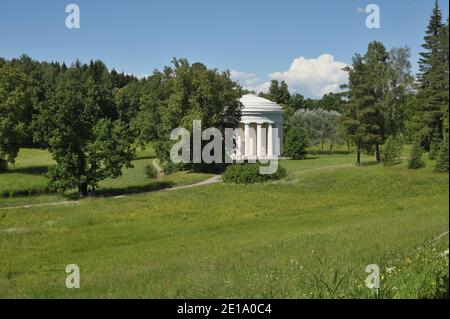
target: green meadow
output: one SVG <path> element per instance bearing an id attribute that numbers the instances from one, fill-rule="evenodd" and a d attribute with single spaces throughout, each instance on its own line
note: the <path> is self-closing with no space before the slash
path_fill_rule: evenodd
<path id="1" fill-rule="evenodd" d="M 66 200 L 77 197 L 77 192 L 74 188 L 63 193 L 56 193 L 48 189 L 48 180 L 45 175 L 50 165 L 55 164 L 50 155 L 47 151 L 34 149 L 21 149 L 15 164 L 11 166 L 7 172 L 0 175 L 0 207 L 19 205 L 33 204 Z M 211 176 L 210 174 L 183 172 L 179 172 L 159 178 L 151 178 L 148 174 L 148 168 L 152 166 L 152 161 L 156 160 L 153 148 L 150 146 L 143 150 L 138 150 L 136 159 L 132 163 L 133 167 L 129 169 L 125 168 L 122 171 L 122 175 L 118 178 L 109 178 L 100 182 L 96 195 L 109 197 L 153 191 L 178 186 L 199 182 Z"/>
<path id="2" fill-rule="evenodd" d="M 101 183 L 98 196 L 81 200 L 78 204 L 7 209 L 6 206 L 49 202 L 67 199 L 67 195 L 46 193 L 45 171 L 52 160 L 45 151 L 22 150 L 16 164 L 8 173 L 0 175 L 0 188 L 2 192 L 17 190 L 19 195 L 0 198 L 0 293 L 0 297 L 77 298 L 103 297 L 108 298 L 229 298 L 433 298 L 448 294 L 448 256 L 440 256 L 448 247 L 448 234 L 433 240 L 449 230 L 449 175 L 433 173 L 431 160 L 425 169 L 413 171 L 406 169 L 406 161 L 391 168 L 371 163 L 371 158 L 364 157 L 366 165 L 354 166 L 354 155 L 316 155 L 300 161 L 281 160 L 289 175 L 284 180 L 251 185 L 216 184 L 164 192 L 154 192 L 150 190 L 194 183 L 206 179 L 211 175 L 184 172 L 151 179 L 145 175 L 146 166 L 153 157 L 152 152 L 141 153 L 132 170 L 125 170 L 122 177 Z M 370 264 L 378 264 L 382 272 L 380 289 L 376 292 L 365 287 L 365 267 Z M 80 265 L 81 289 L 65 288 L 65 269 L 68 264 Z M 37 195 L 20 196 L 32 188 Z"/>

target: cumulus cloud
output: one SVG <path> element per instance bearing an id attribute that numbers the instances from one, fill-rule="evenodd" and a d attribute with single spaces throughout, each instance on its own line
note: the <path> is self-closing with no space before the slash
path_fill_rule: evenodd
<path id="1" fill-rule="evenodd" d="M 270 79 L 284 80 L 290 88 L 302 94 L 320 97 L 324 94 L 339 91 L 340 85 L 347 82 L 348 76 L 346 72 L 342 70 L 347 64 L 335 60 L 332 54 L 324 54 L 316 58 L 308 59 L 304 57 L 296 58 L 292 63 L 289 70 L 280 72 L 276 72 L 269 75 Z"/>
<path id="2" fill-rule="evenodd" d="M 239 82 L 246 89 L 258 92 L 267 92 L 270 86 L 270 80 L 275 79 L 281 81 L 285 81 L 288 85 L 291 91 L 295 91 L 303 95 L 311 97 L 320 97 L 328 93 L 334 93 L 340 91 L 340 85 L 347 83 L 348 77 L 347 73 L 342 70 L 347 64 L 335 60 L 332 54 L 324 54 L 316 58 L 308 59 L 304 57 L 296 58 L 292 63 L 289 70 L 272 73 L 268 75 L 266 79 L 262 79 L 253 73 L 249 73 L 231 70 L 231 78 Z"/>

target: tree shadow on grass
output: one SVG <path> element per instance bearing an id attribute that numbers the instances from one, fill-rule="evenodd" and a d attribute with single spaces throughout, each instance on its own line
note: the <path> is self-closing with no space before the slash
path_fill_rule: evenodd
<path id="1" fill-rule="evenodd" d="M 135 194 L 151 192 L 173 187 L 175 184 L 174 182 L 166 181 L 157 181 L 147 185 L 128 186 L 121 188 L 100 188 L 95 190 L 90 196 L 97 197 L 108 197 L 124 195 Z"/>
<path id="2" fill-rule="evenodd" d="M 136 156 L 134 160 L 143 160 L 152 159 L 150 160 L 156 159 L 156 156 L 150 155 L 143 155 L 141 156 Z"/>
<path id="3" fill-rule="evenodd" d="M 8 173 L 16 173 L 34 175 L 42 175 L 46 174 L 49 168 L 49 166 L 45 166 L 44 165 L 40 166 L 36 166 L 20 167 L 13 167 L 8 169 L 7 172 Z"/>
<path id="4" fill-rule="evenodd" d="M 320 158 L 318 157 L 320 156 L 315 156 L 315 154 L 309 154 L 304 158 L 301 160 L 312 160 Z"/>

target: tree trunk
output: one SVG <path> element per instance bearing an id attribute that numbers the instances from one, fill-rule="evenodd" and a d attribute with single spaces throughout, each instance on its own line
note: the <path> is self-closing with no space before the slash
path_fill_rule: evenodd
<path id="1" fill-rule="evenodd" d="M 88 184 L 86 183 L 82 183 L 82 184 L 78 186 L 78 190 L 81 197 L 86 197 L 88 194 Z"/>
<path id="2" fill-rule="evenodd" d="M 360 166 L 361 164 L 361 158 L 360 154 L 361 156 L 360 151 L 360 146 L 358 143 L 357 148 L 357 165 Z"/>
<path id="3" fill-rule="evenodd" d="M 330 148 L 329 152 L 331 153 L 333 149 L 333 143 L 330 143 Z"/>
<path id="4" fill-rule="evenodd" d="M 324 149 L 324 140 L 321 140 L 321 148 L 323 152 Z"/>
<path id="5" fill-rule="evenodd" d="M 380 149 L 380 145 L 378 144 L 376 144 L 376 160 L 379 164 L 381 162 Z"/>

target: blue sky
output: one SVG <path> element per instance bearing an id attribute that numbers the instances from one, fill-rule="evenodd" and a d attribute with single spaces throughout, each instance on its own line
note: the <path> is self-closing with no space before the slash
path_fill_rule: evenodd
<path id="1" fill-rule="evenodd" d="M 305 95 L 314 97 L 334 88 L 343 78 L 339 71 L 340 66 L 350 62 L 354 52 L 363 52 L 371 40 L 381 40 L 388 48 L 407 45 L 411 48 L 413 69 L 417 71 L 418 54 L 426 26 L 435 0 L 372 0 L 368 1 L 346 0 L 335 1 L 331 0 L 290 1 L 222 0 L 146 1 L 142 0 L 71 0 L 67 1 L 55 0 L 30 1 L 22 0 L 1 0 L 0 11 L 0 56 L 7 58 L 17 57 L 24 53 L 35 59 L 71 62 L 78 58 L 84 62 L 94 59 L 101 59 L 111 68 L 141 76 L 168 65 L 173 57 L 185 57 L 194 62 L 198 61 L 221 70 L 233 69 L 233 77 L 249 88 L 263 89 L 271 78 L 286 79 L 291 88 Z M 381 12 L 381 29 L 368 29 L 365 24 L 367 15 L 363 10 L 370 2 L 379 5 Z M 71 3 L 79 5 L 81 13 L 81 29 L 68 29 L 65 25 L 66 14 L 65 7 Z M 439 0 L 444 16 L 448 17 L 448 2 Z"/>

